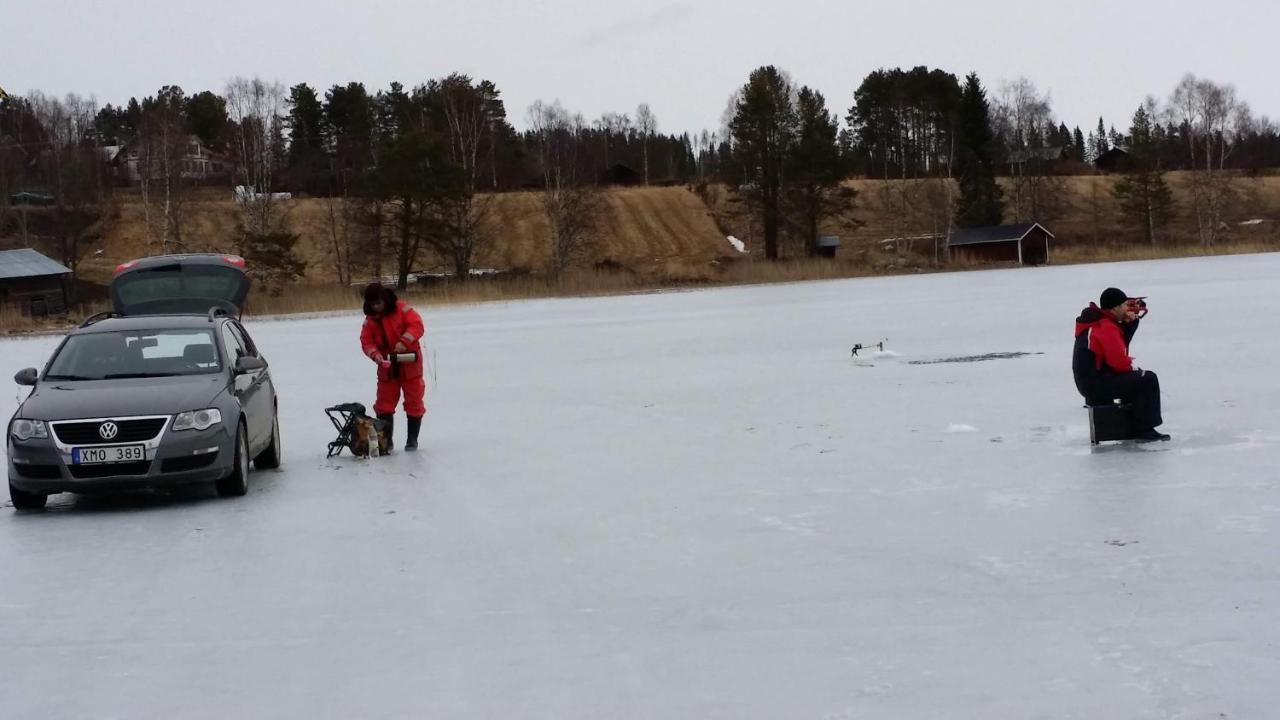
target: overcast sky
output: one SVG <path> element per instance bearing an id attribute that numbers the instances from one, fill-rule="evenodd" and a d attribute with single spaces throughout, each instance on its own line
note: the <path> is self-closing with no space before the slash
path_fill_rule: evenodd
<path id="1" fill-rule="evenodd" d="M 397 79 L 408 87 L 455 70 L 493 80 L 503 93 L 512 122 L 521 127 L 532 100 L 556 100 L 591 119 L 607 111 L 629 111 L 648 101 L 664 132 L 718 128 L 728 95 L 760 64 L 775 64 L 827 95 L 829 106 L 843 118 L 860 79 L 876 68 L 923 64 L 961 74 L 976 70 L 992 92 L 1002 80 L 1025 76 L 1051 94 L 1056 117 L 1087 131 L 1101 115 L 1121 129 L 1148 93 L 1163 99 L 1186 71 L 1232 84 L 1257 113 L 1280 118 L 1280 86 L 1271 56 L 1280 22 L 1280 2 L 1261 0 L 1131 2 L 1000 0 L 787 0 L 623 1 L 513 0 L 199 0 L 131 0 L 0 0 L 0 86 L 11 92 L 92 93 L 102 105 L 154 93 L 162 84 L 179 84 L 189 93 L 209 89 L 221 92 L 228 76 L 254 74 L 289 85 L 304 81 L 322 90 L 335 83 L 358 80 L 374 91 Z"/>

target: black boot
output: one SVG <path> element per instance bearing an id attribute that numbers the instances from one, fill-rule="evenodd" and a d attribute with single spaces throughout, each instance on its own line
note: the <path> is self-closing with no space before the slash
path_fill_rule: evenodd
<path id="1" fill-rule="evenodd" d="M 422 417 L 407 417 L 407 435 L 405 447 L 406 451 L 416 451 L 418 447 L 418 437 L 422 421 Z"/>
<path id="2" fill-rule="evenodd" d="M 383 424 L 387 438 L 387 451 L 393 450 L 394 445 L 394 436 L 393 432 L 394 428 L 394 414 L 381 414 L 376 416 Z"/>

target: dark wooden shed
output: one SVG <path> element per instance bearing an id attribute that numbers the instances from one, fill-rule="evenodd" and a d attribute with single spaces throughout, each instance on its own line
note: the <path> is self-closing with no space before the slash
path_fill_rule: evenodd
<path id="1" fill-rule="evenodd" d="M 70 293 L 71 271 L 61 264 L 29 248 L 0 251 L 0 303 L 20 310 L 32 316 L 66 313 Z"/>
<path id="2" fill-rule="evenodd" d="M 1093 162 L 1095 166 L 1100 172 L 1110 173 L 1127 172 L 1132 166 L 1132 159 L 1131 154 L 1120 148 L 1113 148 L 1102 154 Z"/>
<path id="3" fill-rule="evenodd" d="M 1048 265 L 1050 241 L 1056 237 L 1039 223 L 1024 223 L 1011 225 L 957 229 L 947 240 L 948 255 L 953 262 L 981 263 L 1016 263 L 1020 265 Z"/>
<path id="4" fill-rule="evenodd" d="M 634 186 L 643 183 L 643 175 L 638 171 L 623 163 L 615 163 L 604 171 L 601 175 L 602 184 L 620 186 Z"/>

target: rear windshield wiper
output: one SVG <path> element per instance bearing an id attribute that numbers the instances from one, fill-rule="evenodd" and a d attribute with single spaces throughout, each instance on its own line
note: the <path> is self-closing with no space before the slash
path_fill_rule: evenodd
<path id="1" fill-rule="evenodd" d="M 105 375 L 103 379 L 128 379 L 147 378 L 172 377 L 182 375 L 179 373 L 166 372 L 168 373 L 125 373 L 109 374 Z"/>

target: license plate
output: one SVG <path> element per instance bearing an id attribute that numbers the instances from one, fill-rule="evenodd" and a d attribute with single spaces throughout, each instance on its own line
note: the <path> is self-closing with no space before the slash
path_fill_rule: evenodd
<path id="1" fill-rule="evenodd" d="M 145 460 L 145 445 L 138 444 L 136 445 L 104 446 L 94 447 L 78 447 L 72 449 L 72 463 L 77 465 L 103 464 L 133 462 Z"/>

